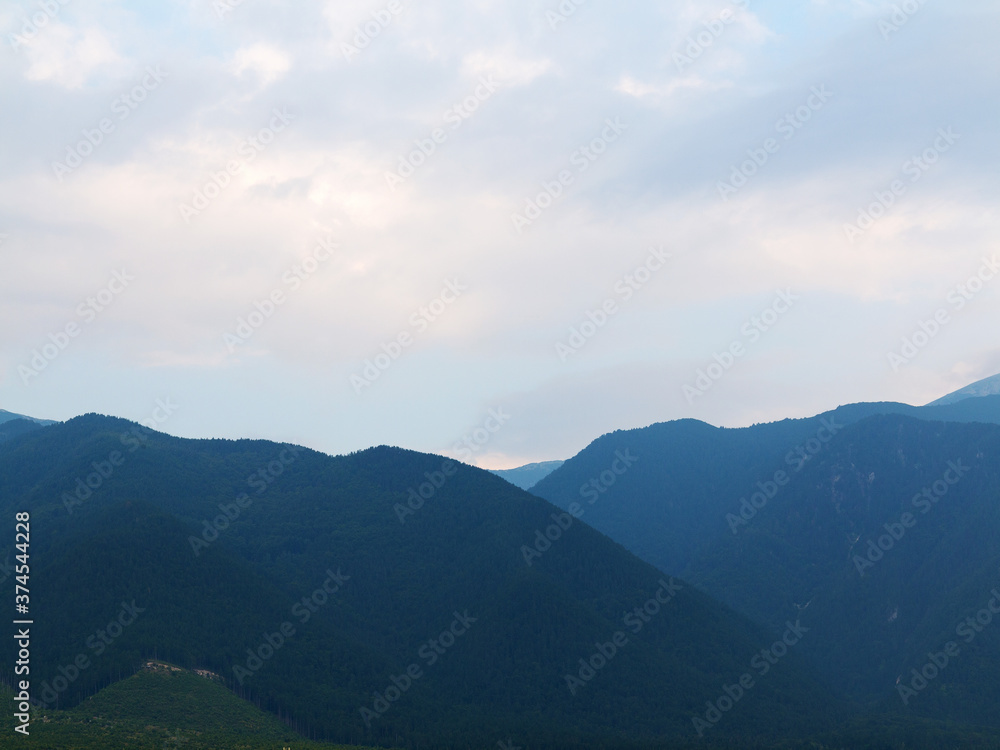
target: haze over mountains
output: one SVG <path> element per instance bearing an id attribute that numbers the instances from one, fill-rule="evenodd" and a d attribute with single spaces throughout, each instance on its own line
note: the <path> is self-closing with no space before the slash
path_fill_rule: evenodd
<path id="1" fill-rule="evenodd" d="M 972 397 L 1000 394 L 1000 374 L 976 382 L 932 402 L 923 407 L 915 407 L 904 404 L 888 403 L 852 405 L 860 413 L 895 412 L 948 421 L 1000 421 L 1000 410 L 997 406 L 997 402 L 971 402 L 961 407 L 937 411 L 927 407 L 950 406 Z M 564 461 L 547 461 L 528 464 L 511 469 L 492 471 L 522 489 L 530 489 L 544 478 L 563 465 Z"/>
<path id="2" fill-rule="evenodd" d="M 529 494 L 491 473 L 443 458 L 382 446 L 335 458 L 296 446 L 256 440 L 184 440 L 109 416 L 87 415 L 49 426 L 14 418 L 0 425 L 0 503 L 5 513 L 31 511 L 34 638 L 32 685 L 40 714 L 74 706 L 105 691 L 170 691 L 163 681 L 123 682 L 151 659 L 219 674 L 225 687 L 314 739 L 380 746 L 518 747 L 885 747 L 998 746 L 1000 630 L 990 609 L 1000 601 L 1000 394 L 919 407 L 888 403 L 848 405 L 815 417 L 727 430 L 688 419 L 605 435 L 540 479 Z M 138 709 L 101 727 L 163 725 Z M 526 482 L 554 467 L 537 464 L 511 475 Z M 97 729 L 57 719 L 91 741 Z M 8 542 L 0 560 L 14 557 Z M 3 681 L 15 679 L 5 662 Z"/>
<path id="3" fill-rule="evenodd" d="M 527 490 L 561 466 L 565 461 L 557 460 L 527 464 L 516 468 L 504 470 L 493 470 L 493 473 L 505 479 L 519 488 Z"/>

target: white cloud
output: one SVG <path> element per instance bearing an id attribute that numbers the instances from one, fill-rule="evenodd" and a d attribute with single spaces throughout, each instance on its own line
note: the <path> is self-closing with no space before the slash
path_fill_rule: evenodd
<path id="1" fill-rule="evenodd" d="M 255 44 L 238 49 L 226 67 L 230 72 L 239 77 L 244 77 L 248 72 L 254 74 L 259 80 L 261 89 L 271 84 L 282 77 L 292 68 L 292 62 L 288 55 L 276 47 L 263 43 Z"/>
<path id="2" fill-rule="evenodd" d="M 502 85 L 511 87 L 526 86 L 547 72 L 552 66 L 551 60 L 545 59 L 532 60 L 520 58 L 510 50 L 488 52 L 480 50 L 466 55 L 462 63 L 462 69 L 466 76 L 473 78 L 481 76 L 494 76 Z"/>
<path id="3" fill-rule="evenodd" d="M 76 29 L 53 20 L 49 25 L 39 31 L 36 37 L 26 44 L 23 49 L 29 61 L 29 65 L 25 74 L 29 81 L 50 82 L 69 89 L 78 89 L 86 85 L 94 74 L 112 68 L 122 69 L 124 61 L 119 55 L 105 32 L 97 28 Z"/>
<path id="4" fill-rule="evenodd" d="M 605 430 L 683 415 L 729 424 L 805 413 L 858 397 L 929 399 L 988 372 L 997 357 L 981 340 L 999 312 L 1000 288 L 986 290 L 903 376 L 889 371 L 884 356 L 996 242 L 996 117 L 1000 12 L 983 4 L 972 21 L 931 3 L 886 45 L 866 3 L 832 2 L 784 8 L 753 5 L 690 68 L 678 72 L 671 55 L 698 26 L 731 4 L 584 6 L 553 32 L 531 2 L 406 3 L 353 65 L 345 64 L 339 44 L 385 3 L 354 0 L 290 12 L 278 3 L 243 3 L 223 20 L 163 18 L 111 12 L 81 25 L 67 12 L 21 51 L 22 73 L 0 74 L 0 95 L 21 115 L 0 125 L 6 148 L 0 176 L 0 233 L 9 235 L 0 258 L 0 296 L 7 371 L 0 383 L 3 408 L 61 418 L 75 414 L 68 382 L 87 380 L 112 411 L 117 399 L 142 400 L 154 377 L 186 382 L 187 434 L 227 434 L 240 398 L 262 398 L 255 428 L 280 437 L 289 415 L 308 415 L 306 434 L 315 446 L 339 452 L 381 441 L 434 450 L 475 422 L 485 405 L 520 404 L 528 416 L 498 437 L 491 460 L 561 457 Z M 803 305 L 761 352 L 692 411 L 679 398 L 681 382 L 733 336 L 773 289 L 789 285 L 803 296 Z M 74 315 L 74 306 L 122 263 L 136 274 L 135 286 L 29 389 L 22 386 L 15 367 Z M 676 260 L 567 364 L 554 355 L 554 343 L 608 296 L 652 244 L 668 246 Z M 282 281 L 282 273 L 330 233 L 343 252 L 301 287 L 238 356 L 220 359 L 224 332 Z M 171 76 L 64 184 L 52 179 L 51 162 L 154 62 Z M 900 165 L 951 124 L 964 137 L 855 246 L 845 240 L 843 226 L 900 172 Z M 455 276 L 470 290 L 360 399 L 347 379 Z M 836 93 L 728 203 L 719 199 L 715 186 L 821 83 Z M 236 148 L 285 106 L 297 118 L 188 226 L 176 209 L 237 155 Z M 479 76 L 492 76 L 504 88 L 432 149 L 405 184 L 392 192 L 384 176 L 443 123 L 442 112 L 474 91 Z M 509 217 L 565 168 L 574 178 L 524 234 L 514 232 Z M 616 116 L 629 126 L 623 135 L 582 170 L 570 160 Z M 330 431 L 329 423 L 364 426 Z"/>

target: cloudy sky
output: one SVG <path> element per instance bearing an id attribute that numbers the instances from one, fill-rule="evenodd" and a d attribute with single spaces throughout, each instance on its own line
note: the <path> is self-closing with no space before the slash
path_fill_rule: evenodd
<path id="1" fill-rule="evenodd" d="M 465 436 L 477 447 L 470 461 L 495 468 L 570 456 L 604 432 L 690 416 L 727 427 L 813 414 L 846 402 L 884 399 L 920 404 L 1000 370 L 998 236 L 999 9 L 994 0 L 627 2 L 533 0 L 280 2 L 276 0 L 166 0 L 157 4 L 85 0 L 20 0 L 0 5 L 0 408 L 57 420 L 93 411 L 140 421 L 169 414 L 160 429 L 187 437 L 265 437 L 339 454 L 383 443 L 455 456 Z"/>

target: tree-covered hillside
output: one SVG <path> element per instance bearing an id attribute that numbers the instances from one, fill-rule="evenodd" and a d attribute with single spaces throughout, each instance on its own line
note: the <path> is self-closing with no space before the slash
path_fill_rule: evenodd
<path id="1" fill-rule="evenodd" d="M 262 441 L 188 441 L 146 431 L 131 423 L 92 415 L 20 435 L 0 447 L 0 502 L 5 513 L 31 512 L 33 609 L 38 622 L 33 668 L 35 690 L 50 686 L 62 707 L 70 707 L 154 657 L 219 673 L 230 688 L 311 736 L 358 744 L 404 744 L 441 747 L 493 746 L 502 738 L 534 747 L 650 745 L 698 739 L 696 717 L 707 723 L 702 732 L 719 739 L 789 736 L 836 726 L 848 708 L 808 674 L 799 649 L 780 647 L 780 658 L 770 653 L 776 639 L 682 582 L 665 576 L 587 526 L 489 473 L 429 455 L 382 447 L 340 458 Z M 754 683 L 724 715 L 712 708 L 745 673 Z M 59 679 L 82 653 L 88 663 L 74 679 Z M 794 629 L 785 642 L 799 642 Z"/>
<path id="2" fill-rule="evenodd" d="M 856 700 L 905 714 L 997 725 L 1000 685 L 988 667 L 1000 658 L 1000 630 L 965 621 L 970 617 L 993 624 L 990 607 L 1000 605 L 1000 427 L 988 417 L 996 396 L 925 409 L 921 414 L 983 406 L 986 417 L 965 423 L 933 421 L 890 413 L 865 416 L 870 411 L 896 411 L 877 405 L 856 405 L 816 418 L 726 431 L 695 422 L 678 422 L 604 436 L 532 490 L 566 509 L 579 503 L 587 521 L 655 565 L 687 579 L 730 606 L 776 631 L 789 617 L 815 623 L 802 651 L 830 684 Z M 621 450 L 635 455 L 634 465 L 608 483 L 600 477 Z M 930 666 L 931 681 L 915 675 L 950 645 L 961 651 L 943 667 Z"/>

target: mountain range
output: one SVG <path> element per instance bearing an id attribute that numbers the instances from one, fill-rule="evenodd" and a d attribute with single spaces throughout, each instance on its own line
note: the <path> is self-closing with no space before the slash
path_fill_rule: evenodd
<path id="1" fill-rule="evenodd" d="M 729 430 L 690 420 L 604 435 L 535 487 L 532 491 L 582 518 L 658 568 L 686 580 L 755 621 L 777 629 L 786 618 L 798 616 L 813 626 L 813 636 L 801 649 L 825 683 L 856 702 L 928 717 L 997 725 L 1000 683 L 987 677 L 990 664 L 1000 658 L 1000 631 L 967 622 L 1000 604 L 1000 396 L 982 396 L 919 409 L 898 404 L 857 404 L 811 418 Z M 928 685 L 913 675 L 950 642 L 961 646 L 962 655 Z M 623 452 L 634 457 L 633 467 L 619 475 L 606 471 Z"/>
<path id="2" fill-rule="evenodd" d="M 815 417 L 727 430 L 688 419 L 604 435 L 565 463 L 514 472 L 524 483 L 544 472 L 529 493 L 495 474 L 437 456 L 382 446 L 339 457 L 260 440 L 190 440 L 175 438 L 124 420 L 92 414 L 45 426 L 22 418 L 0 422 L 0 507 L 9 519 L 21 511 L 31 515 L 32 687 L 34 726 L 58 727 L 66 747 L 95 746 L 118 731 L 161 747 L 172 728 L 206 743 L 226 727 L 207 715 L 185 723 L 146 707 L 183 705 L 183 694 L 209 689 L 211 705 L 254 705 L 279 722 L 259 736 L 305 748 L 309 740 L 383 747 L 1000 747 L 999 627 L 991 627 L 1000 600 L 1000 395 L 981 395 L 920 407 L 889 403 L 848 405 Z M 251 748 L 253 728 L 218 741 Z M 0 552 L 6 571 L 17 553 L 11 540 Z M 60 747 L 39 731 L 28 746 Z M 5 661 L 0 676 L 9 687 L 19 678 Z M 15 578 L 7 571 L 4 588 L 13 598 Z"/>

